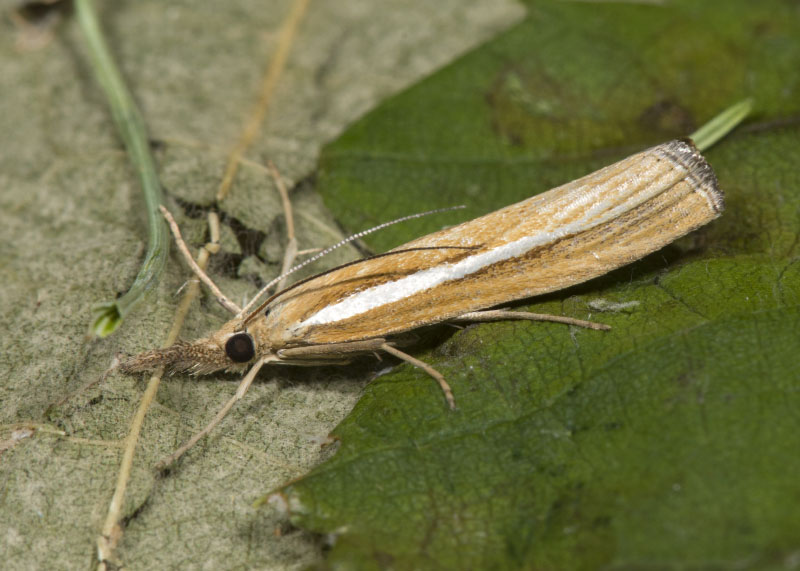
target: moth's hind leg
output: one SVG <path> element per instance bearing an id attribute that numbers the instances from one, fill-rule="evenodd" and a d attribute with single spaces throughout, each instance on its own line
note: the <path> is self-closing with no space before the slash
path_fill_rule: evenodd
<path id="1" fill-rule="evenodd" d="M 598 330 L 609 330 L 612 328 L 605 324 L 556 315 L 532 313 L 521 311 L 499 310 L 486 310 L 466 313 L 450 320 L 452 322 L 489 322 L 507 320 L 547 321 L 571 325 Z"/>
<path id="2" fill-rule="evenodd" d="M 170 212 L 163 205 L 159 207 L 163 215 L 167 221 L 173 234 L 177 247 L 192 270 L 201 281 L 206 284 L 216 297 L 218 302 L 226 309 L 236 315 L 242 310 L 226 296 L 221 291 L 217 285 L 211 279 L 194 259 L 181 235 L 179 227 Z M 218 250 L 219 230 L 219 223 L 218 218 L 210 218 L 209 223 L 212 235 L 209 244 L 204 245 L 200 253 L 200 257 L 207 257 Z"/>

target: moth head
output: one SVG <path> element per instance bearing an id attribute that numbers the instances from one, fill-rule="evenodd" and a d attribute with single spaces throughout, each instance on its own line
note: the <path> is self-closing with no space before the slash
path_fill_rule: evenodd
<path id="1" fill-rule="evenodd" d="M 179 342 L 169 347 L 147 351 L 121 361 L 119 367 L 122 372 L 129 373 L 152 371 L 161 366 L 170 373 L 187 372 L 194 374 L 206 374 L 222 370 L 240 371 L 244 369 L 258 357 L 260 352 L 253 334 L 245 330 L 241 330 L 239 321 L 235 320 L 228 323 L 210 337 L 198 339 L 192 342 Z"/>

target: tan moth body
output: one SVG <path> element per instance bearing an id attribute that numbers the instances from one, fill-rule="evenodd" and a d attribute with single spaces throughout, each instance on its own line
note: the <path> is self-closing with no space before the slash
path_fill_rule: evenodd
<path id="1" fill-rule="evenodd" d="M 434 249 L 382 257 L 339 269 L 291 289 L 273 300 L 263 328 L 268 347 L 277 348 L 296 345 L 341 342 L 388 336 L 424 325 L 448 320 L 461 314 L 561 289 L 591 279 L 649 254 L 717 217 L 723 209 L 723 199 L 712 170 L 694 147 L 684 141 L 673 141 L 639 153 L 584 177 L 495 212 L 415 240 L 394 250 L 439 246 L 470 246 L 470 250 Z"/>
<path id="2" fill-rule="evenodd" d="M 560 289 L 594 278 L 653 252 L 719 216 L 724 207 L 722 194 L 710 166 L 690 142 L 676 140 L 648 149 L 567 184 L 473 220 L 414 240 L 383 255 L 346 265 L 287 288 L 250 314 L 236 316 L 211 337 L 137 355 L 121 365 L 123 371 L 134 372 L 165 365 L 174 369 L 203 373 L 255 363 L 307 364 L 345 361 L 354 354 L 381 350 L 398 353 L 391 345 L 392 337 L 415 328 L 463 317 L 482 321 L 480 310 Z"/>

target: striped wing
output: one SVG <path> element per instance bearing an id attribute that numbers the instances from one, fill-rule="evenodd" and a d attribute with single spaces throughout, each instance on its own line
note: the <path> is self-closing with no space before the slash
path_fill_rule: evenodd
<path id="1" fill-rule="evenodd" d="M 651 253 L 717 217 L 723 209 L 723 197 L 710 166 L 690 142 L 672 141 L 642 152 L 572 182 L 465 223 L 420 238 L 395 249 L 409 251 L 370 259 L 326 273 L 282 294 L 270 304 L 265 324 L 273 347 L 340 342 L 388 336 L 474 311 L 565 288 L 608 272 Z"/>

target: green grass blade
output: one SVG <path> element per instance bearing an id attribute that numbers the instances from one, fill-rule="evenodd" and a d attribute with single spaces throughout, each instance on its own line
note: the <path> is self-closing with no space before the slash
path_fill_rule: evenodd
<path id="1" fill-rule="evenodd" d="M 704 151 L 730 132 L 734 128 L 751 112 L 753 105 L 753 98 L 746 98 L 733 105 L 709 121 L 693 133 L 690 136 L 699 150 Z"/>
<path id="2" fill-rule="evenodd" d="M 118 328 L 124 318 L 158 282 L 165 266 L 169 245 L 167 227 L 158 210 L 158 206 L 163 202 L 163 195 L 150 149 L 144 121 L 110 53 L 90 0 L 76 0 L 75 5 L 77 18 L 86 41 L 93 71 L 108 100 L 112 115 L 122 138 L 129 156 L 140 179 L 146 208 L 149 232 L 147 253 L 138 274 L 130 289 L 118 299 L 96 305 L 93 309 L 93 320 L 89 328 L 93 334 L 102 337 L 107 336 Z"/>

